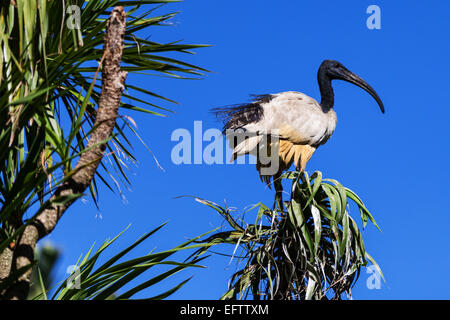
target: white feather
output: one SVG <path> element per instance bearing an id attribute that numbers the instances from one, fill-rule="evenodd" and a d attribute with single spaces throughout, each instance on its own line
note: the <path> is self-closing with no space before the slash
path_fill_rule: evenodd
<path id="1" fill-rule="evenodd" d="M 262 105 L 264 112 L 263 118 L 259 122 L 249 124 L 243 127 L 250 132 L 257 132 L 267 134 L 278 134 L 283 138 L 299 144 L 319 145 L 326 142 L 335 130 L 337 121 L 336 113 L 332 109 L 324 110 L 320 104 L 314 99 L 306 95 L 299 92 L 290 91 L 273 95 L 276 96 L 269 102 Z"/>
<path id="2" fill-rule="evenodd" d="M 233 153 L 235 155 L 241 155 L 245 154 L 250 153 L 257 147 L 263 137 L 264 136 L 258 135 L 260 136 L 253 136 L 248 138 L 241 142 L 234 148 Z"/>

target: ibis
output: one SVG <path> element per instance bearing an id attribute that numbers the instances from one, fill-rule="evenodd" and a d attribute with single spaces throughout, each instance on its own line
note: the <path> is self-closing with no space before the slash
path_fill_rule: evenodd
<path id="1" fill-rule="evenodd" d="M 239 156 L 255 152 L 259 147 L 274 150 L 278 153 L 278 167 L 275 173 L 266 176 L 261 170 L 264 166 L 258 157 L 256 166 L 262 180 L 270 186 L 271 179 L 275 180 L 294 163 L 299 172 L 305 170 L 306 165 L 318 147 L 326 143 L 336 129 L 337 117 L 333 109 L 334 103 L 334 93 L 331 80 L 343 80 L 351 83 L 367 91 L 376 101 L 383 114 L 385 110 L 380 98 L 373 88 L 363 79 L 347 69 L 343 64 L 334 60 L 324 60 L 318 69 L 317 78 L 321 96 L 321 103 L 303 93 L 292 91 L 255 96 L 252 102 L 215 109 L 214 112 L 224 121 L 224 132 L 229 140 L 233 150 L 233 160 Z M 240 129 L 247 135 L 244 140 L 236 143 L 236 139 L 232 139 L 230 133 Z M 279 138 L 273 142 L 268 142 L 261 146 L 263 136 L 275 135 Z"/>

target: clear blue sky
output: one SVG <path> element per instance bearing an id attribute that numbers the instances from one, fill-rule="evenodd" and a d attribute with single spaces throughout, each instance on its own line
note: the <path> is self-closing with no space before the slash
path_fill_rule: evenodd
<path id="1" fill-rule="evenodd" d="M 189 0 L 162 8 L 160 12 L 182 10 L 174 20 L 176 27 L 153 28 L 147 36 L 162 42 L 182 39 L 186 42 L 208 44 L 214 47 L 198 50 L 196 55 L 179 57 L 213 71 L 202 81 L 167 80 L 156 77 L 133 79 L 146 82 L 149 89 L 180 102 L 175 108 L 176 112 L 165 119 L 128 112 L 138 123 L 140 134 L 156 155 L 166 172 L 158 170 L 150 154 L 136 141 L 136 153 L 140 163 L 133 171 L 131 189 L 124 192 L 126 200 L 102 187 L 99 212 L 91 201 L 78 203 L 69 210 L 48 239 L 63 249 L 63 258 L 58 266 L 59 278 L 95 240 L 98 245 L 108 237 L 113 237 L 131 223 L 131 227 L 113 248 L 118 249 L 166 220 L 170 223 L 136 252 L 143 255 L 155 247 L 162 250 L 221 225 L 222 220 L 216 213 L 190 199 L 173 199 L 181 195 L 195 195 L 241 209 L 258 202 L 272 204 L 272 192 L 261 183 L 253 165 L 173 165 L 170 156 L 174 144 L 170 138 L 173 130 L 184 127 L 192 132 L 194 120 L 203 120 L 203 129 L 222 127 L 208 110 L 213 107 L 245 102 L 251 93 L 274 93 L 291 90 L 299 91 L 320 100 L 316 77 L 317 68 L 323 59 L 336 59 L 368 81 L 382 98 L 387 111 L 385 115 L 381 114 L 375 101 L 363 90 L 344 82 L 334 82 L 338 125 L 333 137 L 315 153 L 307 168 L 309 173 L 319 169 L 326 177 L 336 179 L 359 194 L 376 218 L 383 232 L 370 225 L 364 233 L 367 249 L 381 266 L 387 281 L 380 290 L 369 290 L 366 286 L 367 273 L 363 272 L 353 294 L 355 299 L 450 299 L 450 252 L 449 248 L 450 204 L 449 172 L 450 68 L 450 3 L 446 1 L 368 1 L 364 0 L 334 1 L 272 1 L 262 0 L 232 1 Z M 207 269 L 186 271 L 173 279 L 180 281 L 193 273 L 194 277 L 173 299 L 217 299 L 226 289 L 228 278 L 235 269 L 228 258 L 214 256 L 205 261 Z M 369 30 L 366 26 L 366 7 L 375 3 L 381 7 L 381 30 Z"/>

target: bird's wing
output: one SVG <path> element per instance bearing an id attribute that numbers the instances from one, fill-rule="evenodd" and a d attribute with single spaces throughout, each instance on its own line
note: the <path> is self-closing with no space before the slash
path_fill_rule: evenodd
<path id="1" fill-rule="evenodd" d="M 316 146 L 325 142 L 333 132 L 336 125 L 335 114 L 331 115 L 325 115 L 320 105 L 316 100 L 298 92 L 285 92 L 274 95 L 269 102 L 262 104 L 263 115 L 259 121 L 249 123 L 243 127 L 248 131 L 274 135 L 279 135 L 281 139 L 285 139 L 290 141 L 295 144 L 306 144 Z"/>
<path id="2" fill-rule="evenodd" d="M 325 115 L 319 103 L 315 100 L 304 94 L 297 92 L 290 91 L 274 94 L 256 96 L 255 100 L 247 104 L 236 105 L 223 108 L 213 109 L 217 116 L 223 119 L 224 123 L 224 132 L 229 140 L 230 146 L 233 150 L 233 158 L 243 154 L 250 153 L 255 149 L 262 139 L 262 135 L 278 136 L 280 139 L 288 141 L 294 145 L 309 145 L 315 148 L 321 144 L 325 143 L 333 132 L 336 124 L 335 117 L 334 111 L 331 110 L 334 116 Z"/>
<path id="3" fill-rule="evenodd" d="M 251 123 L 257 123 L 262 119 L 264 110 L 263 109 L 263 105 L 271 101 L 274 96 L 270 94 L 264 95 L 253 95 L 254 99 L 248 103 L 228 106 L 220 108 L 216 108 L 212 110 L 215 115 L 222 120 L 224 124 L 223 131 L 225 134 L 227 129 L 234 130 L 242 128 Z"/>

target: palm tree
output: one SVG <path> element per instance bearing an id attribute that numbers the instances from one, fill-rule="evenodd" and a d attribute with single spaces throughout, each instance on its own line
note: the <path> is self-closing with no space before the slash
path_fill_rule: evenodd
<path id="1" fill-rule="evenodd" d="M 159 75 L 175 78 L 199 77 L 204 70 L 166 55 L 173 52 L 186 53 L 203 46 L 177 43 L 159 43 L 140 37 L 140 31 L 166 24 L 175 14 L 154 15 L 155 10 L 172 0 L 143 0 L 139 1 L 109 0 L 11 0 L 0 3 L 0 246 L 0 295 L 10 299 L 25 299 L 28 293 L 36 243 L 55 228 L 62 214 L 87 190 L 96 204 L 101 184 L 114 191 L 114 185 L 130 183 L 126 173 L 127 164 L 135 160 L 131 148 L 130 135 L 136 135 L 132 118 L 121 114 L 124 110 L 160 116 L 169 111 L 157 101 L 174 102 L 130 80 L 124 81 L 128 73 Z M 100 160 L 108 157 L 112 166 Z M 128 98 L 129 103 L 121 102 L 121 96 Z"/>
<path id="2" fill-rule="evenodd" d="M 309 177 L 306 172 L 287 172 L 281 178 L 280 183 L 291 181 L 290 200 L 280 205 L 278 194 L 275 194 L 274 204 L 271 208 L 261 203 L 255 205 L 241 215 L 237 215 L 230 209 L 209 201 L 197 198 L 196 200 L 216 210 L 227 222 L 228 230 L 218 232 L 201 241 L 210 245 L 200 249 L 195 254 L 203 253 L 220 244 L 233 244 L 233 252 L 227 255 L 237 258 L 238 270 L 232 276 L 228 290 L 223 294 L 222 299 L 289 300 L 316 300 L 341 299 L 351 296 L 351 290 L 357 281 L 362 267 L 366 267 L 370 261 L 383 278 L 379 266 L 366 250 L 360 229 L 356 221 L 349 213 L 349 203 L 353 202 L 359 212 L 363 229 L 369 220 L 378 228 L 374 218 L 357 195 L 351 190 L 343 186 L 336 180 L 322 178 L 322 172 L 316 171 Z"/>

